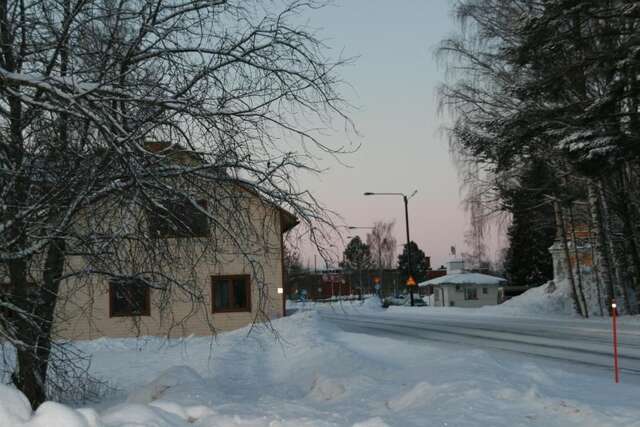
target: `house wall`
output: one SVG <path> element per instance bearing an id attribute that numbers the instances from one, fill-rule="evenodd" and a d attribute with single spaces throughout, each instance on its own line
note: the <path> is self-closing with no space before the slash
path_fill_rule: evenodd
<path id="1" fill-rule="evenodd" d="M 284 287 L 283 279 L 281 224 L 279 211 L 258 201 L 254 197 L 251 203 L 252 221 L 255 225 L 255 231 L 250 243 L 240 248 L 234 247 L 229 238 L 218 237 L 215 248 L 205 249 L 204 239 L 165 239 L 170 244 L 192 245 L 195 253 L 201 254 L 199 260 L 183 271 L 177 268 L 176 278 L 191 282 L 199 298 L 195 299 L 187 292 L 173 289 L 168 300 L 161 290 L 151 289 L 150 315 L 137 317 L 110 317 L 109 281 L 92 276 L 88 280 L 72 279 L 62 282 L 54 329 L 57 338 L 76 340 L 94 339 L 102 336 L 119 337 L 154 335 L 183 336 L 194 335 L 210 335 L 215 332 L 237 329 L 256 321 L 264 321 L 284 316 L 283 294 L 278 294 L 277 290 Z M 251 276 L 251 312 L 212 313 L 211 276 L 247 274 Z M 66 270 L 78 272 L 87 267 L 87 260 L 81 257 L 70 257 Z M 264 291 L 259 290 L 262 284 Z"/>
<path id="2" fill-rule="evenodd" d="M 436 306 L 442 306 L 442 294 L 444 291 L 444 306 L 451 306 L 451 302 L 453 302 L 455 307 L 461 307 L 468 308 L 479 307 L 489 305 L 497 305 L 499 301 L 499 287 L 493 286 L 461 285 L 460 286 L 459 290 L 456 290 L 456 285 L 434 285 L 434 295 L 439 295 L 436 298 Z M 465 287 L 472 288 L 477 288 L 478 300 L 465 300 Z M 482 288 L 487 288 L 487 294 L 483 294 Z"/>

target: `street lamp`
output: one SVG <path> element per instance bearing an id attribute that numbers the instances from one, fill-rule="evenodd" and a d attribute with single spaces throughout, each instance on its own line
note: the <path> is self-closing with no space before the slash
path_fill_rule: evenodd
<path id="1" fill-rule="evenodd" d="M 408 280 L 412 280 L 412 263 L 411 254 L 410 237 L 409 228 L 408 205 L 408 200 L 414 196 L 418 192 L 415 190 L 412 194 L 408 196 L 403 193 L 391 193 L 365 192 L 364 195 L 367 196 L 402 196 L 403 198 L 405 210 L 406 236 L 407 240 L 408 262 Z M 410 302 L 411 306 L 414 306 L 413 286 L 409 286 L 410 290 Z"/>

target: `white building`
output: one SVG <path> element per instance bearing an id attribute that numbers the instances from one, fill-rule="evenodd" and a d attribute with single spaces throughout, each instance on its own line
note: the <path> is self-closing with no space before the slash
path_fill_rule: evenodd
<path id="1" fill-rule="evenodd" d="M 458 260 L 449 262 L 447 270 L 447 275 L 419 283 L 418 287 L 425 287 L 430 286 L 434 292 L 430 297 L 431 305 L 436 306 L 477 307 L 488 305 L 496 305 L 500 303 L 502 298 L 502 287 L 506 281 L 502 278 L 479 273 L 469 272 L 465 272 L 463 268 L 463 262 Z"/>

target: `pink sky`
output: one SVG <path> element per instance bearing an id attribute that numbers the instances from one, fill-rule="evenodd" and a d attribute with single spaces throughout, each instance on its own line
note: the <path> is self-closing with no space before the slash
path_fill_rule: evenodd
<path id="1" fill-rule="evenodd" d="M 404 0 L 393 2 L 374 0 L 336 0 L 335 5 L 314 13 L 308 18 L 311 25 L 322 29 L 321 34 L 336 52 L 344 51 L 344 56 L 359 56 L 354 65 L 346 67 L 341 74 L 351 86 L 345 93 L 347 100 L 359 108 L 352 115 L 360 135 L 346 135 L 342 132 L 335 132 L 322 140 L 339 147 L 350 141 L 363 146 L 355 153 L 341 159 L 351 166 L 347 168 L 328 158 L 321 165 L 330 169 L 320 177 L 303 177 L 301 184 L 310 189 L 328 207 L 343 216 L 345 225 L 368 226 L 379 220 L 396 220 L 395 233 L 399 243 L 405 243 L 404 210 L 401 197 L 363 197 L 364 191 L 418 193 L 410 202 L 410 237 L 430 256 L 434 267 L 446 262 L 452 244 L 462 251 L 464 244 L 464 232 L 467 227 L 466 215 L 461 206 L 457 173 L 449 154 L 447 137 L 443 135 L 442 127 L 447 119 L 437 113 L 436 87 L 444 78 L 444 69 L 435 62 L 434 51 L 440 40 L 452 33 L 456 26 L 450 16 L 450 0 Z M 313 265 L 313 251 L 304 250 L 303 259 Z M 363 239 L 367 230 L 360 230 Z"/>

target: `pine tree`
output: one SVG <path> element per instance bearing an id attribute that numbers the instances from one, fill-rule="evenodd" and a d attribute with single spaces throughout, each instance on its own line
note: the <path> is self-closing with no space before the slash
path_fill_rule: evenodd
<path id="1" fill-rule="evenodd" d="M 365 244 L 360 238 L 359 236 L 355 236 L 348 244 L 343 253 L 343 260 L 340 264 L 341 267 L 351 273 L 355 273 L 357 277 L 357 282 L 360 289 L 363 287 L 363 272 L 367 270 L 373 266 L 369 245 Z"/>
<path id="2" fill-rule="evenodd" d="M 416 282 L 420 282 L 426 280 L 427 276 L 427 271 L 429 268 L 429 263 L 425 254 L 413 240 L 409 243 L 411 250 L 411 273 Z M 406 243 L 403 247 L 403 252 L 398 257 L 398 269 L 400 272 L 401 283 L 405 283 L 409 276 L 409 263 L 408 246 Z"/>
<path id="3" fill-rule="evenodd" d="M 509 241 L 504 266 L 507 278 L 512 285 L 521 286 L 535 286 L 543 284 L 553 278 L 553 269 L 552 260 L 548 249 L 553 243 L 555 236 L 555 230 L 553 206 L 545 195 L 550 193 L 553 184 L 549 169 L 542 162 L 535 162 L 532 166 L 526 169 L 520 181 L 519 186 L 507 192 L 504 196 L 506 200 L 505 206 L 512 214 L 512 223 L 507 232 Z"/>
<path id="4" fill-rule="evenodd" d="M 444 41 L 440 52 L 450 58 L 448 72 L 454 82 L 441 88 L 443 107 L 449 107 L 455 118 L 451 136 L 453 150 L 466 164 L 475 163 L 484 171 L 478 184 L 493 190 L 521 175 L 533 161 L 545 162 L 559 179 L 560 183 L 550 198 L 554 200 L 559 232 L 570 230 L 577 208 L 591 214 L 585 222 L 591 231 L 596 280 L 605 291 L 599 299 L 602 305 L 612 298 L 625 302 L 618 305 L 628 312 L 633 312 L 633 289 L 640 290 L 640 205 L 635 187 L 640 176 L 638 139 L 640 135 L 640 58 L 636 53 L 640 47 L 640 10 L 633 2 L 614 0 L 461 0 L 454 8 L 463 28 L 458 36 Z M 493 206 L 486 206 L 485 212 L 498 212 L 508 199 L 501 194 L 497 199 L 485 198 Z M 579 275 L 572 285 L 575 296 L 582 294 Z M 522 219 L 514 218 L 513 234 L 524 233 L 517 230 Z M 566 193 L 581 189 L 581 196 L 567 199 Z"/>

